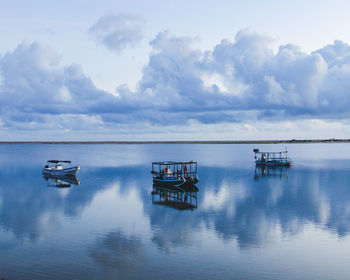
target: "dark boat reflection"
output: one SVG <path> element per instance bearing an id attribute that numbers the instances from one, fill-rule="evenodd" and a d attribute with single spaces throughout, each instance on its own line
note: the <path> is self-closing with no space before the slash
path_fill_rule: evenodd
<path id="1" fill-rule="evenodd" d="M 198 205 L 197 194 L 199 190 L 194 184 L 187 184 L 180 189 L 174 187 L 170 187 L 166 188 L 154 184 L 152 194 L 152 204 L 163 205 L 174 208 L 180 210 L 191 210 L 196 209 Z"/>
<path id="2" fill-rule="evenodd" d="M 47 182 L 47 186 L 50 187 L 64 188 L 68 188 L 72 186 L 70 185 L 78 185 L 80 184 L 80 180 L 74 175 L 65 175 L 67 176 L 60 175 L 62 176 L 56 175 L 50 175 L 46 174 L 43 176 Z"/>
<path id="3" fill-rule="evenodd" d="M 292 168 L 289 166 L 256 166 L 255 170 L 254 179 L 255 180 L 259 180 L 260 178 L 267 177 L 273 177 L 288 178 L 288 172 L 289 168 Z"/>

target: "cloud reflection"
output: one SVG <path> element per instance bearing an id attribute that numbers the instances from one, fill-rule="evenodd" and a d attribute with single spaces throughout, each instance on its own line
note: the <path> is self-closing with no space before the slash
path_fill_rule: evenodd
<path id="1" fill-rule="evenodd" d="M 5 230 L 13 232 L 17 239 L 22 240 L 27 239 L 33 241 L 39 240 L 53 233 L 61 227 L 62 219 L 62 215 L 68 217 L 75 219 L 79 218 L 84 209 L 90 204 L 96 194 L 100 191 L 110 186 L 110 182 L 114 182 L 118 177 L 118 172 L 110 168 L 89 170 L 89 174 L 90 180 L 84 180 L 82 185 L 66 189 L 52 188 L 48 188 L 46 181 L 36 169 L 22 168 L 19 175 L 16 170 L 3 170 L 0 176 L 0 227 Z"/>
<path id="2" fill-rule="evenodd" d="M 95 243 L 90 249 L 90 255 L 93 259 L 115 275 L 120 275 L 120 273 L 128 273 L 134 270 L 142 264 L 144 260 L 142 245 L 141 241 L 137 238 L 133 236 L 125 236 L 122 232 L 116 231 L 118 232 L 110 232 L 105 235 L 101 238 L 97 239 Z"/>
<path id="3" fill-rule="evenodd" d="M 265 245 L 276 240 L 276 235 L 294 237 L 304 231 L 306 225 L 313 224 L 339 236 L 349 235 L 350 229 L 350 190 L 347 186 L 348 177 L 346 172 L 337 170 L 328 171 L 322 170 L 299 169 L 295 168 L 288 171 L 288 180 L 284 180 L 286 173 L 282 173 L 277 176 L 274 172 L 265 175 L 258 180 L 254 180 L 254 169 L 250 170 L 250 175 L 246 176 L 247 170 L 219 168 L 201 168 L 201 175 L 200 190 L 198 199 L 199 203 L 198 210 L 187 216 L 175 210 L 160 209 L 151 209 L 149 214 L 154 232 L 153 240 L 157 246 L 169 252 L 174 247 L 189 244 L 193 238 L 193 233 L 201 229 L 203 225 L 209 230 L 214 230 L 219 238 L 226 240 L 236 240 L 240 248 L 246 248 Z"/>
<path id="4" fill-rule="evenodd" d="M 144 214 L 141 218 L 139 230 L 151 231 L 151 241 L 160 249 L 170 253 L 177 246 L 192 246 L 195 232 L 210 231 L 223 240 L 236 240 L 241 248 L 264 245 L 275 240 L 276 235 L 294 237 L 304 231 L 306 225 L 312 224 L 340 237 L 350 235 L 350 189 L 348 185 L 348 172 L 340 168 L 332 170 L 324 169 L 293 168 L 288 171 L 288 180 L 281 180 L 280 176 L 265 176 L 254 181 L 255 170 L 217 167 L 201 167 L 198 200 L 198 208 L 194 211 L 179 211 L 173 208 L 152 204 L 151 182 L 148 167 L 134 167 L 102 168 L 92 169 L 82 177 L 82 185 L 67 189 L 65 195 L 61 195 L 60 189 L 46 187 L 43 179 L 31 169 L 22 169 L 20 177 L 13 171 L 0 173 L 0 225 L 3 230 L 12 232 L 18 240 L 28 239 L 34 241 L 48 236 L 60 228 L 63 215 L 77 220 L 99 191 L 111 187 L 118 180 L 118 197 L 130 192 L 131 187 L 137 190 L 136 203 L 141 203 Z M 139 176 L 134 177 L 136 168 Z M 121 228 L 121 233 L 129 230 Z"/>
<path id="5" fill-rule="evenodd" d="M 281 234 L 295 235 L 301 231 L 306 223 L 311 223 L 325 225 L 329 218 L 328 211 L 343 201 L 339 201 L 333 205 L 330 204 L 329 195 L 332 191 L 324 180 L 320 180 L 321 172 L 314 172 L 307 170 L 292 170 L 290 175 L 288 181 L 280 180 L 279 176 L 268 176 L 264 178 L 266 180 L 254 181 L 250 178 L 242 177 L 229 185 L 223 184 L 216 189 L 218 194 L 226 193 L 224 205 L 219 208 L 211 208 L 210 211 L 204 211 L 202 219 L 207 220 L 216 217 L 214 220 L 214 229 L 225 239 L 236 239 L 241 247 L 254 246 L 258 246 L 263 244 L 273 237 L 275 231 L 281 229 Z M 210 189 L 204 193 L 210 193 L 214 190 Z M 229 209 L 233 207 L 234 211 L 229 211 Z"/>

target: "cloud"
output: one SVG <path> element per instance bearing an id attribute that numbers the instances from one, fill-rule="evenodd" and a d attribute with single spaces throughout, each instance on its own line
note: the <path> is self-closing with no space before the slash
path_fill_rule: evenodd
<path id="1" fill-rule="evenodd" d="M 61 66 L 60 57 L 52 48 L 36 42 L 19 44 L 15 50 L 0 56 L 0 98 L 1 128 L 9 130 L 14 129 L 31 130 L 60 128 L 67 131 L 79 130 L 94 131 L 98 129 L 121 132 L 141 130 L 143 134 L 145 128 L 160 132 L 162 127 L 168 127 L 200 126 L 226 124 L 252 124 L 263 121 L 274 122 L 323 119 L 328 120 L 346 120 L 350 118 L 348 107 L 350 100 L 350 46 L 346 43 L 338 41 L 310 53 L 303 52 L 300 47 L 290 44 L 279 46 L 278 50 L 273 46 L 276 42 L 267 36 L 246 29 L 239 31 L 233 40 L 224 39 L 211 50 L 204 51 L 194 48 L 195 39 L 188 37 L 177 37 L 167 31 L 161 32 L 149 43 L 152 48 L 148 63 L 143 67 L 142 76 L 134 91 L 123 85 L 118 86 L 115 93 L 110 93 L 96 87 L 94 83 L 84 72 L 81 66 L 76 64 Z M 107 30 L 111 20 L 120 16 L 105 16 L 101 23 L 96 25 L 96 30 L 105 23 Z"/>
<path id="2" fill-rule="evenodd" d="M 108 49 L 115 52 L 119 53 L 126 48 L 134 46 L 142 40 L 143 36 L 142 23 L 141 19 L 135 16 L 124 14 L 118 14 L 108 13 L 101 17 L 94 25 L 90 27 L 89 34 L 92 35 L 96 42 L 104 46 Z"/>
<path id="3" fill-rule="evenodd" d="M 47 121 L 55 118 L 58 120 L 64 116 L 69 119 L 73 119 L 81 118 L 83 127 L 84 119 L 89 119 L 90 124 L 92 119 L 99 119 L 98 112 L 103 108 L 104 113 L 113 109 L 109 108 L 116 102 L 116 98 L 111 94 L 96 88 L 91 79 L 86 76 L 80 66 L 75 64 L 64 67 L 60 66 L 60 57 L 50 48 L 38 43 L 22 43 L 11 53 L 7 53 L 0 61 L 2 81 L 0 85 L 0 109 L 1 115 L 5 120 L 5 126 L 9 126 L 14 125 L 18 127 L 27 127 L 29 130 L 31 126 L 36 128 Z"/>
<path id="4" fill-rule="evenodd" d="M 345 118 L 349 117 L 347 106 L 350 100 L 346 91 L 349 82 L 350 54 L 349 45 L 336 40 L 333 44 L 309 54 L 302 52 L 299 47 L 291 44 L 280 46 L 277 52 L 274 52 L 273 39 L 249 30 L 243 30 L 237 33 L 234 41 L 224 39 L 211 50 L 203 52 L 192 47 L 192 39 L 185 37 L 172 37 L 169 32 L 162 32 L 150 43 L 153 48 L 153 52 L 150 56 L 149 63 L 144 67 L 143 76 L 139 83 L 138 91 L 132 93 L 124 88 L 118 90 L 122 97 L 132 96 L 134 100 L 142 101 L 141 107 L 155 107 L 162 112 L 173 113 L 189 113 L 188 118 L 210 122 L 210 115 L 221 115 L 221 121 L 243 121 L 248 115 L 251 120 L 254 114 L 256 119 L 290 119 L 295 117 L 302 118 L 331 118 L 336 117 Z M 212 122 L 220 121 L 220 118 L 213 117 Z"/>

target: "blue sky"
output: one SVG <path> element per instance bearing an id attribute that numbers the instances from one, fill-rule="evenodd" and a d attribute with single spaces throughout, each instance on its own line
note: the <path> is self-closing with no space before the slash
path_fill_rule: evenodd
<path id="1" fill-rule="evenodd" d="M 350 132 L 348 107 L 350 99 L 348 91 L 350 84 L 350 35 L 347 29 L 350 22 L 347 12 L 350 7 L 349 1 L 256 1 L 105 1 L 23 1 L 15 0 L 2 3 L 0 13 L 0 140 L 197 140 L 323 138 L 349 138 Z"/>

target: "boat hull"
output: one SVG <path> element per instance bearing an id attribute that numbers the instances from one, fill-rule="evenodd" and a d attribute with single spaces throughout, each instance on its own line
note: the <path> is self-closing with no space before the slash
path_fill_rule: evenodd
<path id="1" fill-rule="evenodd" d="M 62 176 L 75 176 L 80 169 L 79 165 L 74 167 L 72 167 L 60 169 L 59 170 L 50 168 L 44 168 L 43 170 L 43 174 L 45 175 Z"/>
<path id="2" fill-rule="evenodd" d="M 160 187 L 165 187 L 180 186 L 182 185 L 187 181 L 183 179 L 174 180 L 160 179 L 155 179 L 157 178 L 153 179 L 153 184 Z"/>
<path id="3" fill-rule="evenodd" d="M 266 166 L 270 167 L 285 166 L 291 166 L 292 164 L 292 162 L 288 161 L 266 161 L 264 162 L 260 161 L 256 161 L 256 166 Z"/>
<path id="4" fill-rule="evenodd" d="M 154 178 L 153 181 L 153 185 L 157 187 L 173 189 L 178 190 L 184 190 L 188 187 L 186 186 L 194 186 L 199 180 L 198 178 L 194 179 L 190 178 L 183 178 L 175 180 L 165 179 L 160 179 Z"/>

